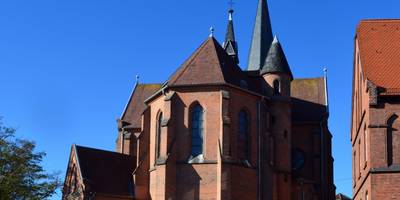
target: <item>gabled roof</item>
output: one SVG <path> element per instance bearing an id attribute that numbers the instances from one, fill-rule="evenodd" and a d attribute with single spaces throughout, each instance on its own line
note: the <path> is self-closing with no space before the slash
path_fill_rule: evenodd
<path id="1" fill-rule="evenodd" d="M 250 50 L 249 53 L 248 64 L 247 71 L 254 71 L 259 70 L 263 65 L 267 55 L 268 51 L 273 40 L 273 36 L 271 23 L 269 14 L 268 7 L 266 0 L 259 0 L 257 10 L 253 32 Z"/>
<path id="2" fill-rule="evenodd" d="M 88 188 L 91 193 L 121 196 L 133 196 L 133 190 L 134 186 L 132 173 L 135 167 L 135 161 L 134 157 L 118 153 L 96 149 L 74 145 L 78 166 L 85 184 L 85 188 Z"/>
<path id="3" fill-rule="evenodd" d="M 357 29 L 357 35 L 359 46 L 362 70 L 365 77 L 376 85 L 387 89 L 387 92 L 394 91 L 398 91 L 400 94 L 400 82 L 398 78 L 400 71 L 400 20 L 363 20 L 359 25 Z"/>
<path id="4" fill-rule="evenodd" d="M 159 90 L 161 86 L 161 84 L 136 84 L 136 85 L 131 95 L 124 111 L 121 117 L 121 120 L 130 124 L 129 126 L 133 128 L 140 128 L 141 126 L 141 116 L 144 111 L 146 107 L 145 102 L 144 104 L 145 99 L 146 99 Z"/>
<path id="5" fill-rule="evenodd" d="M 226 84 L 230 84 L 241 87 L 241 82 L 245 81 L 249 88 L 254 87 L 253 81 L 249 80 L 247 76 L 221 46 L 213 37 L 209 37 L 192 55 L 169 79 L 167 82 L 167 86 L 182 86 L 205 85 Z"/>
<path id="6" fill-rule="evenodd" d="M 297 123 L 306 122 L 320 122 L 322 118 L 327 112 L 327 108 L 325 104 L 325 86 L 324 77 L 319 77 L 321 78 L 296 79 L 291 82 L 291 94 L 293 106 L 292 115 L 292 121 Z"/>
<path id="7" fill-rule="evenodd" d="M 277 37 L 275 36 L 274 40 L 272 43 L 265 61 L 263 66 L 261 70 L 261 74 L 263 75 L 269 73 L 281 73 L 288 74 L 293 80 L 293 76 L 286 58 L 285 54 L 281 45 Z"/>

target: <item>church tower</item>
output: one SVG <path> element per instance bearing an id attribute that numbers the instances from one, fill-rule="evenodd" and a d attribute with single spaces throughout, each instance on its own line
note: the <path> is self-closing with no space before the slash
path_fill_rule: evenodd
<path id="1" fill-rule="evenodd" d="M 267 84 L 267 93 L 271 96 L 270 109 L 270 119 L 269 121 L 271 129 L 271 133 L 275 147 L 274 156 L 275 159 L 273 168 L 275 172 L 274 174 L 275 178 L 274 185 L 275 186 L 274 193 L 274 199 L 291 199 L 290 193 L 291 183 L 291 132 L 292 123 L 290 86 L 293 79 L 291 71 L 281 45 L 276 36 L 272 43 L 263 66 L 260 72 Z"/>
<path id="2" fill-rule="evenodd" d="M 290 90 L 293 77 L 288 63 L 282 47 L 277 37 L 273 38 L 272 30 L 267 3 L 265 0 L 259 0 L 250 51 L 249 58 L 248 71 L 254 71 L 259 72 L 259 75 L 263 77 L 266 83 L 265 94 L 271 97 L 269 119 L 266 123 L 270 126 L 270 135 L 274 148 L 272 153 L 274 158 L 272 165 L 274 177 L 272 182 L 273 186 L 273 192 L 272 196 L 274 200 L 287 200 L 291 199 L 291 188 L 292 184 L 291 169 L 292 169 L 291 162 L 291 131 L 292 127 L 291 98 Z M 268 155 L 267 151 L 264 155 Z"/>

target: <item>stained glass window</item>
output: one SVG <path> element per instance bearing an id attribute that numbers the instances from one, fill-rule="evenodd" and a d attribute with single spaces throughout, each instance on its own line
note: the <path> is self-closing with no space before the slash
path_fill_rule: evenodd
<path id="1" fill-rule="evenodd" d="M 194 157 L 199 156 L 197 155 L 203 154 L 203 137 L 204 129 L 203 131 L 204 125 L 203 127 L 204 119 L 204 114 L 203 109 L 200 105 L 196 105 L 193 109 L 191 115 L 191 120 L 192 138 L 192 142 L 191 155 Z"/>

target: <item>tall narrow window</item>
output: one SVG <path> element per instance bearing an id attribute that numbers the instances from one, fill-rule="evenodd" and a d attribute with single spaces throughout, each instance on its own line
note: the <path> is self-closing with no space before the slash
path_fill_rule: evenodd
<path id="1" fill-rule="evenodd" d="M 389 166 L 393 165 L 394 161 L 393 142 L 393 135 L 396 130 L 394 126 L 395 122 L 398 118 L 398 116 L 396 115 L 394 115 L 390 117 L 387 122 L 388 127 L 387 128 L 386 142 L 387 152 L 387 165 Z"/>
<path id="2" fill-rule="evenodd" d="M 274 80 L 273 85 L 273 87 L 274 95 L 278 95 L 280 92 L 280 84 L 278 80 Z"/>
<path id="3" fill-rule="evenodd" d="M 192 134 L 191 149 L 191 153 L 192 157 L 195 157 L 199 155 L 203 154 L 203 132 L 204 114 L 203 109 L 200 105 L 196 105 L 193 109 L 191 115 L 191 124 Z"/>
<path id="4" fill-rule="evenodd" d="M 357 167 L 356 158 L 356 151 L 354 151 L 353 154 L 353 184 L 355 187 L 356 183 L 357 172 L 356 165 Z"/>
<path id="5" fill-rule="evenodd" d="M 249 124 L 248 115 L 246 111 L 243 110 L 239 112 L 239 145 L 238 154 L 240 159 L 245 159 L 245 160 L 249 159 L 249 135 Z"/>
<path id="6" fill-rule="evenodd" d="M 362 170 L 361 161 L 361 155 L 362 157 L 361 153 L 361 149 L 360 151 L 361 147 L 361 141 L 359 138 L 358 143 L 358 178 L 361 178 L 361 168 Z"/>
<path id="7" fill-rule="evenodd" d="M 368 160 L 368 131 L 366 125 L 364 127 L 364 161 L 367 162 Z"/>
<path id="8" fill-rule="evenodd" d="M 162 136 L 161 137 L 162 131 L 162 122 L 163 114 L 162 112 L 160 113 L 159 114 L 157 118 L 156 131 L 156 158 L 159 158 L 161 156 L 161 152 Z"/>

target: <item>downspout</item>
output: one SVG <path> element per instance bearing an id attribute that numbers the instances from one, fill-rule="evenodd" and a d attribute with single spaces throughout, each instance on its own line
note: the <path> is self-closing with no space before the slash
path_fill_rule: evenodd
<path id="1" fill-rule="evenodd" d="M 262 158 L 261 138 L 261 105 L 262 97 L 261 99 L 257 105 L 257 112 L 258 124 L 257 122 L 258 130 L 258 193 L 257 191 L 258 200 L 261 200 L 262 194 L 261 195 L 262 187 L 262 169 L 261 161 L 262 163 Z"/>
<path id="2" fill-rule="evenodd" d="M 320 160 L 320 168 L 321 172 L 320 177 L 321 175 L 320 179 L 321 183 L 320 182 L 321 188 L 321 199 L 326 199 L 324 198 L 325 194 L 325 190 L 324 177 L 324 165 L 323 167 L 324 159 L 324 134 L 323 125 L 324 117 L 326 116 L 323 116 L 320 122 L 320 155 L 321 153 Z"/>

